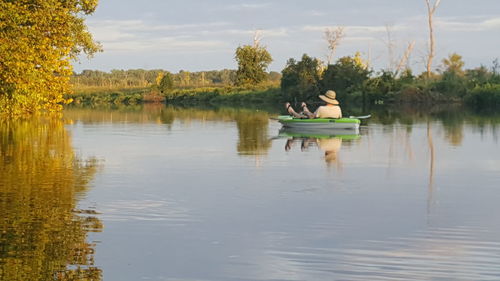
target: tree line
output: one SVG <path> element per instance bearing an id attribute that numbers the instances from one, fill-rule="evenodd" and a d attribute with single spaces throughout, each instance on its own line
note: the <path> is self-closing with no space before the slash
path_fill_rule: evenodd
<path id="1" fill-rule="evenodd" d="M 74 73 L 71 78 L 71 82 L 76 88 L 95 87 L 113 88 L 150 87 L 154 85 L 160 85 L 162 79 L 166 76 L 164 83 L 167 83 L 167 89 L 172 87 L 179 88 L 216 87 L 237 85 L 237 70 L 228 69 L 192 72 L 181 70 L 177 73 L 172 73 L 167 70 L 159 69 L 149 70 L 139 69 L 121 70 L 115 69 L 108 72 L 96 70 L 84 70 L 79 73 Z M 263 77 L 262 81 L 268 81 L 272 83 L 279 83 L 281 76 L 279 72 L 262 72 Z"/>

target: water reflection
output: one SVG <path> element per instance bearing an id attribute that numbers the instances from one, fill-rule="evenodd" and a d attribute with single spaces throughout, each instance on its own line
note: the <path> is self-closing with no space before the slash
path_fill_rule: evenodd
<path id="1" fill-rule="evenodd" d="M 1 212 L 0 223 L 0 280 L 101 280 L 102 272 L 94 263 L 94 244 L 87 241 L 88 232 L 97 232 L 102 230 L 102 224 L 93 210 L 79 210 L 77 205 L 80 198 L 85 195 L 89 184 L 96 172 L 98 166 L 95 160 L 84 161 L 76 156 L 71 145 L 71 139 L 61 120 L 48 118 L 18 121 L 0 121 L 0 208 Z"/>
<path id="2" fill-rule="evenodd" d="M 491 151 L 499 151 L 495 135 L 500 119 L 496 115 L 484 116 L 465 111 L 424 111 L 386 108 L 371 112 L 372 118 L 364 121 L 360 134 L 295 132 L 281 129 L 281 124 L 269 118 L 270 113 L 246 109 L 220 108 L 178 108 L 167 106 L 139 106 L 131 108 L 103 109 L 70 109 L 64 117 L 75 124 L 68 127 L 75 137 L 76 146 L 106 159 L 106 168 L 92 194 L 107 228 L 97 255 L 108 277 L 114 280 L 426 280 L 497 280 L 499 276 L 500 229 L 492 214 L 498 213 L 499 160 Z M 257 168 L 248 154 L 260 160 Z M 341 168 L 341 173 L 324 167 Z"/>
<path id="3" fill-rule="evenodd" d="M 279 133 L 279 137 L 287 138 L 285 146 L 285 151 L 290 151 L 295 143 L 300 143 L 301 151 L 308 151 L 310 147 L 316 147 L 324 152 L 324 160 L 328 165 L 339 164 L 339 160 L 338 155 L 343 141 L 348 142 L 359 139 L 360 135 L 358 130 L 342 130 L 322 129 L 304 131 L 304 130 L 289 128 L 282 128 Z"/>
<path id="4" fill-rule="evenodd" d="M 65 118 L 74 122 L 78 121 L 85 124 L 106 123 L 154 123 L 167 125 L 167 128 L 171 129 L 172 124 L 176 121 L 186 125 L 195 122 L 236 122 L 238 133 L 237 151 L 241 156 L 265 155 L 271 146 L 271 142 L 268 136 L 268 127 L 271 114 L 267 112 L 247 109 L 225 108 L 185 108 L 155 104 L 147 104 L 143 106 L 123 107 L 111 108 L 107 107 L 90 109 L 74 107 L 66 110 L 65 114 Z"/>
<path id="5" fill-rule="evenodd" d="M 271 142 L 268 137 L 268 131 L 269 115 L 264 113 L 256 112 L 249 113 L 240 111 L 235 117 L 238 130 L 239 140 L 237 146 L 237 151 L 242 155 L 255 155 L 266 154 L 271 146 Z"/>

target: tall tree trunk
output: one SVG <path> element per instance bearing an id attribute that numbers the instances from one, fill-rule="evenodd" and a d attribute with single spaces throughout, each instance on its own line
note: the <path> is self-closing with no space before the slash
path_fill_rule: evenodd
<path id="1" fill-rule="evenodd" d="M 432 69 L 432 62 L 435 55 L 435 40 L 433 26 L 433 16 L 436 10 L 439 5 L 441 0 L 436 0 L 435 5 L 431 5 L 430 0 L 425 0 L 426 2 L 428 13 L 429 38 L 429 51 L 427 59 L 427 78 L 430 78 L 431 73 Z"/>

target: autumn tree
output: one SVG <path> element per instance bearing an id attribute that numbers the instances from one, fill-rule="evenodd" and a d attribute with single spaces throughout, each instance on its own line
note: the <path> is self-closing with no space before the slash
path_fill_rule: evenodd
<path id="1" fill-rule="evenodd" d="M 467 82 L 465 79 L 464 62 L 461 55 L 454 53 L 442 60 L 442 72 L 441 79 L 435 84 L 435 88 L 442 93 L 450 97 L 457 97 L 462 98 L 467 92 Z"/>
<path id="2" fill-rule="evenodd" d="M 270 54 L 265 47 L 260 45 L 260 37 L 259 39 L 256 32 L 256 36 L 254 39 L 254 45 L 246 45 L 238 47 L 236 50 L 235 58 L 238 64 L 238 69 L 236 75 L 236 85 L 247 85 L 258 84 L 264 81 L 267 77 L 266 69 L 273 60 Z"/>
<path id="3" fill-rule="evenodd" d="M 79 54 L 84 53 L 90 56 L 100 50 L 100 45 L 94 42 L 84 22 L 84 16 L 89 15 L 95 11 L 98 0 L 0 0 L 0 113 L 11 115 L 16 115 L 41 111 L 59 111 L 62 107 L 60 103 L 64 103 L 63 94 L 70 92 L 69 80 L 72 73 L 71 61 L 76 60 Z"/>
<path id="4" fill-rule="evenodd" d="M 463 76 L 464 72 L 463 68 L 465 64 L 460 55 L 456 53 L 455 53 L 448 55 L 448 58 L 443 59 L 442 62 L 444 67 L 444 71 L 452 73 L 456 75 Z"/>

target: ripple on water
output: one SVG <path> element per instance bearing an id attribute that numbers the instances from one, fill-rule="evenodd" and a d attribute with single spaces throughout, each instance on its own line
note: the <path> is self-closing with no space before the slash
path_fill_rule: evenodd
<path id="1" fill-rule="evenodd" d="M 112 221 L 160 221 L 178 225 L 183 225 L 189 222 L 193 221 L 189 213 L 189 210 L 180 206 L 176 203 L 172 201 L 162 200 L 118 200 L 107 203 L 98 209 L 103 220 Z"/>
<path id="2" fill-rule="evenodd" d="M 334 276 L 336 280 L 500 280 L 500 242 L 479 240 L 477 235 L 482 229 L 458 227 L 433 229 L 417 233 L 409 237 L 391 239 L 381 241 L 375 240 L 363 241 L 351 247 L 347 245 L 343 248 L 328 248 L 304 247 L 273 249 L 267 252 L 268 258 L 276 262 L 268 274 L 280 278 L 280 272 L 288 272 L 285 278 L 290 279 L 290 273 L 294 273 L 292 280 L 305 279 L 316 279 L 326 280 Z"/>

